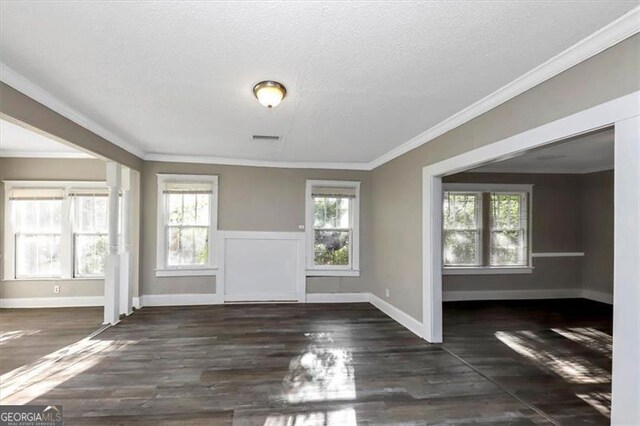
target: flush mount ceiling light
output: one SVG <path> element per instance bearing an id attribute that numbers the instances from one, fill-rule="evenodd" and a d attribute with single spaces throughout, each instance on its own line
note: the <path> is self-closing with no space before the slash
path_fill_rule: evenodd
<path id="1" fill-rule="evenodd" d="M 268 108 L 276 107 L 286 95 L 287 92 L 285 86 L 278 82 L 274 81 L 262 81 L 254 86 L 253 93 L 261 104 Z"/>

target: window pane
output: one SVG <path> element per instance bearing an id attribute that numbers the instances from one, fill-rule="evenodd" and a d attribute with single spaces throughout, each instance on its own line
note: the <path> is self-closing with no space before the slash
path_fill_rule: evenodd
<path id="1" fill-rule="evenodd" d="M 480 265 L 478 248 L 480 245 L 480 232 L 471 230 L 444 230 L 444 264 L 447 266 L 451 265 L 464 266 Z"/>
<path id="2" fill-rule="evenodd" d="M 165 195 L 168 200 L 168 207 L 169 211 L 168 222 L 169 225 L 175 225 L 206 226 L 209 224 L 210 200 L 211 194 L 188 194 L 190 193 L 180 194 L 171 193 Z"/>
<path id="3" fill-rule="evenodd" d="M 443 203 L 444 215 L 444 229 L 478 229 L 480 220 L 478 216 L 480 201 L 480 194 L 474 193 L 465 193 L 445 192 Z"/>
<path id="4" fill-rule="evenodd" d="M 61 232 L 62 204 L 62 200 L 14 200 L 12 203 L 12 209 L 14 213 L 14 217 L 15 229 L 17 233 L 29 232 L 30 233 L 57 233 Z"/>
<path id="5" fill-rule="evenodd" d="M 481 193 L 445 192 L 443 202 L 443 262 L 445 266 L 472 266 L 481 264 L 481 219 L 480 215 Z"/>
<path id="6" fill-rule="evenodd" d="M 206 265 L 208 262 L 208 227 L 179 227 L 169 226 L 167 234 L 168 242 L 167 265 L 172 266 L 199 265 Z"/>
<path id="7" fill-rule="evenodd" d="M 521 207 L 521 203 L 523 196 L 520 194 L 499 194 L 493 193 L 491 196 L 491 221 L 493 229 L 511 229 L 516 230 L 522 228 L 522 222 L 525 218 L 522 214 Z"/>
<path id="8" fill-rule="evenodd" d="M 528 263 L 527 255 L 528 251 L 527 232 L 527 211 L 525 194 L 491 193 L 491 225 L 490 264 L 494 266 L 522 266 Z"/>
<path id="9" fill-rule="evenodd" d="M 314 228 L 350 228 L 350 219 L 349 215 L 350 199 L 345 197 L 343 198 L 319 197 L 314 197 Z"/>
<path id="10" fill-rule="evenodd" d="M 348 266 L 350 263 L 349 255 L 350 257 L 350 237 L 351 231 L 341 231 L 319 230 L 315 230 L 314 249 L 314 260 L 316 265 L 343 265 Z"/>
<path id="11" fill-rule="evenodd" d="M 60 260 L 60 249 L 61 239 L 59 234 L 18 234 L 16 237 L 16 277 L 59 277 L 61 273 Z"/>
<path id="12" fill-rule="evenodd" d="M 524 239 L 521 231 L 492 231 L 491 258 L 491 265 L 497 266 L 516 265 L 527 265 L 526 252 L 524 249 Z"/>
<path id="13" fill-rule="evenodd" d="M 75 236 L 74 246 L 75 250 L 75 276 L 104 276 L 107 253 L 108 253 L 108 234 L 85 235 L 79 234 Z"/>
<path id="14" fill-rule="evenodd" d="M 83 233 L 108 233 L 108 197 L 100 196 L 74 196 L 75 210 L 75 231 Z"/>

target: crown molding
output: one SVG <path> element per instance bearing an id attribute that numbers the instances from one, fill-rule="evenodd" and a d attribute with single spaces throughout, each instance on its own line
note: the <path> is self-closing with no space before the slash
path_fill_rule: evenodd
<path id="1" fill-rule="evenodd" d="M 402 155 L 475 118 L 555 76 L 640 32 L 640 5 L 619 18 L 533 69 L 492 93 L 397 147 L 391 150 L 369 163 L 370 170 L 374 169 Z"/>
<path id="2" fill-rule="evenodd" d="M 195 163 L 206 164 L 227 165 L 257 167 L 285 168 L 308 169 L 327 169 L 356 170 L 371 171 L 368 163 L 327 162 L 295 162 L 289 161 L 283 162 L 277 161 L 255 160 L 208 156 L 182 155 L 177 155 L 153 153 L 148 153 L 144 155 L 143 160 L 147 161 L 170 162 Z"/>
<path id="3" fill-rule="evenodd" d="M 0 63 L 0 80 L 58 113 L 146 161 L 180 162 L 261 167 L 360 170 L 370 171 L 422 145 L 500 105 L 551 78 L 640 32 L 640 5 L 619 18 L 523 75 L 483 98 L 370 162 L 343 163 L 337 162 L 300 162 L 253 160 L 210 156 L 180 155 L 148 153 L 117 136 L 112 132 L 67 105 L 39 86 L 19 74 L 3 63 Z"/>
<path id="4" fill-rule="evenodd" d="M 30 151 L 8 150 L 0 150 L 0 157 L 5 158 L 37 158 L 80 159 L 94 159 L 95 157 L 87 153 L 81 152 L 72 152 L 50 151 Z"/>
<path id="5" fill-rule="evenodd" d="M 521 169 L 513 168 L 508 168 L 504 169 L 498 168 L 493 168 L 490 166 L 484 166 L 480 169 L 468 170 L 467 173 L 474 173 L 483 174 L 481 173 L 499 174 L 503 173 L 510 174 L 566 174 L 581 175 L 594 173 L 611 170 L 615 170 L 613 165 L 602 165 L 589 168 L 586 168 L 578 170 L 569 168 L 547 169 L 532 170 L 522 171 Z"/>
<path id="6" fill-rule="evenodd" d="M 10 86 L 49 108 L 59 114 L 125 150 L 139 157 L 143 156 L 144 152 L 136 146 L 126 141 L 107 129 L 66 104 L 46 90 L 31 81 L 15 71 L 4 63 L 0 63 L 0 80 Z"/>

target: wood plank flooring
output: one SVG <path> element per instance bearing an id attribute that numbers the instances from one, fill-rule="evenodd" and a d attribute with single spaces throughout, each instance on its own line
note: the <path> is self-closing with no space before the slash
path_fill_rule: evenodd
<path id="1" fill-rule="evenodd" d="M 468 302 L 446 303 L 444 311 L 444 347 L 468 362 L 478 371 L 509 391 L 541 410 L 560 424 L 609 424 L 609 419 L 605 414 L 610 413 L 611 395 L 612 306 L 583 299 L 566 299 L 564 300 Z"/>
<path id="2" fill-rule="evenodd" d="M 517 305 L 484 303 L 467 305 L 445 304 L 446 345 L 428 345 L 369 304 L 299 304 L 144 308 L 94 338 L 69 346 L 64 355 L 52 362 L 40 358 L 18 374 L 4 373 L 0 393 L 2 403 L 54 403 L 63 405 L 66 424 L 93 424 L 319 425 L 458 424 L 516 425 L 553 424 L 534 409 L 551 412 L 554 424 L 605 424 L 608 419 L 575 393 L 595 394 L 608 391 L 608 383 L 570 383 L 571 373 L 563 373 L 563 357 L 581 357 L 610 373 L 606 349 L 592 333 L 572 329 L 593 328 L 611 335 L 606 311 L 578 320 L 563 311 L 565 305 Z M 572 364 L 589 382 L 591 364 Z M 540 360 L 530 355 L 537 348 L 546 350 Z M 4 357 L 11 358 L 14 352 L 1 346 Z M 600 309 L 591 305 L 580 308 Z M 575 315 L 585 315 L 576 308 Z"/>
<path id="3" fill-rule="evenodd" d="M 63 348 L 87 336 L 100 328 L 103 318 L 103 307 L 79 307 L 77 308 L 26 309 L 0 309 L 0 374 L 6 373 L 17 368 L 35 361 L 46 355 Z"/>

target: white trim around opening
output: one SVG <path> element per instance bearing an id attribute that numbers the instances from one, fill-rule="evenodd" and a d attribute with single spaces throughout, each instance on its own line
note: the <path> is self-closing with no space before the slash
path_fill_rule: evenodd
<path id="1" fill-rule="evenodd" d="M 476 167 L 483 164 L 519 154 L 529 150 L 597 129 L 614 126 L 616 142 L 615 193 L 615 218 L 614 305 L 614 327 L 612 424 L 640 424 L 640 368 L 636 362 L 640 355 L 640 314 L 638 308 L 640 301 L 638 286 L 634 284 L 640 280 L 640 230 L 639 226 L 640 174 L 638 165 L 640 161 L 640 126 L 639 122 L 640 92 L 635 92 L 496 142 L 423 168 L 423 330 L 425 339 L 430 342 L 442 342 L 442 239 L 441 235 L 442 187 L 442 177 Z"/>

